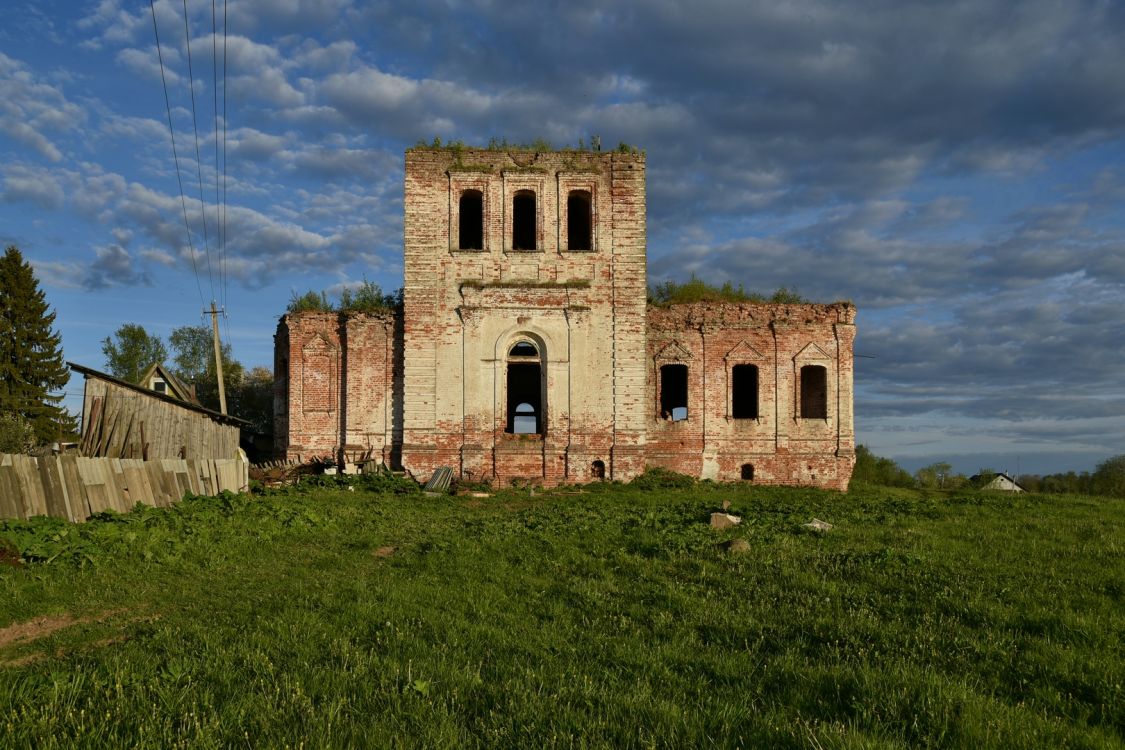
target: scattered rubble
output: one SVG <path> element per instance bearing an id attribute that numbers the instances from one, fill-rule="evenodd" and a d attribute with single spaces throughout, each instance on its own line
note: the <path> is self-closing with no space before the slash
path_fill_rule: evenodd
<path id="1" fill-rule="evenodd" d="M 825 522 L 814 517 L 811 522 L 802 525 L 803 528 L 820 533 L 826 532 L 834 528 L 833 524 Z"/>
<path id="2" fill-rule="evenodd" d="M 726 552 L 730 554 L 744 554 L 751 551 L 751 547 L 748 541 L 744 539 L 731 539 L 717 545 Z"/>
<path id="3" fill-rule="evenodd" d="M 741 523 L 741 517 L 721 512 L 713 512 L 711 516 L 710 524 L 712 528 L 720 530 L 733 527 Z"/>

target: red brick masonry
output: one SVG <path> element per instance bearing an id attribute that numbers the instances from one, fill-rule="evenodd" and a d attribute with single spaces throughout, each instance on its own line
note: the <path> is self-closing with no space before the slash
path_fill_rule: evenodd
<path id="1" fill-rule="evenodd" d="M 704 303 L 660 308 L 646 306 L 644 155 L 630 153 L 544 152 L 417 148 L 406 154 L 404 311 L 380 314 L 299 313 L 282 316 L 275 338 L 277 451 L 285 457 L 335 456 L 369 449 L 424 480 L 437 466 L 450 466 L 463 478 L 504 484 L 519 479 L 547 485 L 604 478 L 627 480 L 654 465 L 705 478 L 846 488 L 854 462 L 853 383 L 854 306 L 849 303 L 809 304 Z M 513 434 L 508 387 L 535 413 L 539 434 Z M 686 380 L 686 413 L 664 409 Z M 479 227 L 462 249 L 461 212 Z M 513 248 L 513 238 L 533 233 L 535 249 Z M 576 224 L 567 213 L 583 211 Z"/>

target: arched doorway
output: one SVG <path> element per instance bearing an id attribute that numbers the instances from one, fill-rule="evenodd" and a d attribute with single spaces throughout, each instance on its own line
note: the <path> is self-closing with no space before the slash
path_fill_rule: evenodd
<path id="1" fill-rule="evenodd" d="M 506 432 L 514 434 L 545 434 L 546 426 L 545 414 L 546 406 L 545 389 L 543 383 L 541 354 L 538 347 L 530 341 L 523 339 L 515 343 L 509 350 L 507 360 L 507 381 Z"/>

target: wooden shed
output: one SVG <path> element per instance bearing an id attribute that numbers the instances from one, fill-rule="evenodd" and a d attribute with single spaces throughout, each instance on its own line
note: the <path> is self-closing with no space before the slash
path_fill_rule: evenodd
<path id="1" fill-rule="evenodd" d="M 80 365 L 68 363 L 71 369 L 85 376 L 80 453 L 88 457 L 159 459 L 233 459 L 239 456 L 240 429 L 250 425 L 246 421 L 208 409 Z"/>

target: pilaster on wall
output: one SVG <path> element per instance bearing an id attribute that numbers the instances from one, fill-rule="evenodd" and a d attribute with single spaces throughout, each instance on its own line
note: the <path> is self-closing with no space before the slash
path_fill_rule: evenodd
<path id="1" fill-rule="evenodd" d="M 447 179 L 441 166 L 444 156 L 442 152 L 413 149 L 406 153 L 404 200 L 404 340 L 403 443 L 425 442 L 434 431 L 436 398 L 436 360 L 435 335 L 440 324 L 439 314 L 444 276 L 441 267 L 441 256 L 448 252 L 448 191 L 443 184 Z"/>
<path id="2" fill-rule="evenodd" d="M 790 335 L 791 323 L 775 320 L 770 323 L 770 329 L 773 335 L 774 347 L 774 366 L 773 379 L 775 415 L 775 449 L 777 453 L 787 453 L 789 446 L 789 436 L 795 413 L 794 393 L 795 385 L 792 379 L 792 361 L 785 355 L 786 351 L 783 342 Z"/>
<path id="3" fill-rule="evenodd" d="M 850 457 L 854 463 L 855 447 L 854 404 L 854 344 L 856 329 L 852 317 L 834 325 L 837 344 L 837 387 L 838 403 L 837 408 L 839 429 L 838 434 L 837 455 L 841 457 Z"/>
<path id="4" fill-rule="evenodd" d="M 644 449 L 648 408 L 646 380 L 646 316 L 647 306 L 645 164 L 643 156 L 620 154 L 613 157 L 612 189 L 613 378 L 614 442 L 613 479 L 628 479 L 644 470 Z"/>
<path id="5" fill-rule="evenodd" d="M 274 337 L 274 378 L 273 401 L 274 441 L 274 455 L 280 457 L 286 456 L 289 443 L 290 421 L 290 337 L 287 317 L 282 317 L 278 324 Z"/>

